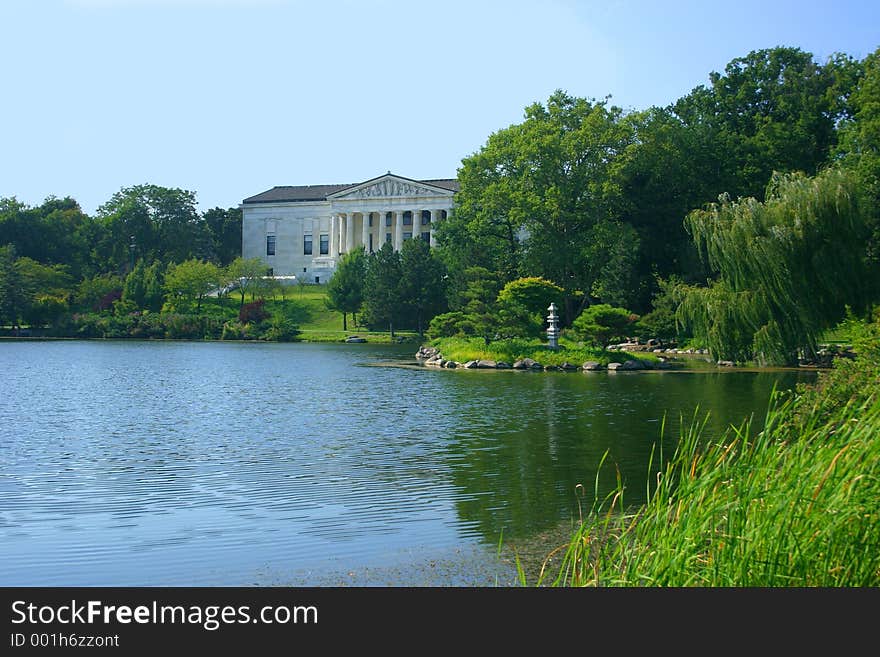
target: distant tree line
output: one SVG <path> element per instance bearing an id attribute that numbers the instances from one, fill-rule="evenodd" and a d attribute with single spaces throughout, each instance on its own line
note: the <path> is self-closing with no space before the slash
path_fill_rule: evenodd
<path id="1" fill-rule="evenodd" d="M 386 245 L 374 254 L 354 253 L 342 259 L 328 287 L 328 304 L 356 324 L 390 332 L 406 328 L 434 336 L 457 335 L 494 339 L 540 334 L 550 301 L 561 309 L 562 329 L 601 343 L 613 332 L 665 340 L 696 339 L 719 357 L 789 363 L 815 350 L 820 333 L 849 314 L 866 314 L 878 299 L 880 250 L 880 48 L 861 60 L 838 53 L 821 62 L 797 47 L 778 47 L 749 52 L 670 105 L 626 112 L 606 99 L 575 98 L 561 90 L 526 108 L 522 122 L 495 131 L 477 152 L 463 159 L 457 173 L 460 186 L 451 215 L 434 226 L 439 248 L 431 249 L 420 239 L 407 240 L 398 253 Z M 142 308 L 201 307 L 205 290 L 223 280 L 241 251 L 241 211 L 235 208 L 196 212 L 194 192 L 144 185 L 121 189 L 90 218 L 73 199 L 50 198 L 37 208 L 0 198 L 0 324 L 38 324 L 68 309 L 128 302 Z"/>

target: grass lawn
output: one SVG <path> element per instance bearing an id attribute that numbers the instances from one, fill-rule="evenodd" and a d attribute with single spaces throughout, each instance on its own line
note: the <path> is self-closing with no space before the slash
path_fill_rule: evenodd
<path id="1" fill-rule="evenodd" d="M 363 337 L 370 343 L 390 343 L 401 340 L 405 341 L 420 342 L 416 334 L 408 331 L 394 332 L 397 339 L 393 341 L 388 331 L 371 331 L 363 327 L 355 326 L 350 314 L 347 319 L 348 330 L 343 330 L 343 318 L 342 313 L 327 308 L 325 304 L 326 294 L 326 285 L 285 286 L 283 298 L 280 294 L 273 299 L 267 299 L 265 307 L 269 312 L 283 314 L 299 327 L 301 340 L 313 342 L 340 342 L 351 336 Z M 241 297 L 233 292 L 225 302 L 227 307 L 239 308 Z M 245 304 L 254 300 L 252 295 L 246 294 Z"/>

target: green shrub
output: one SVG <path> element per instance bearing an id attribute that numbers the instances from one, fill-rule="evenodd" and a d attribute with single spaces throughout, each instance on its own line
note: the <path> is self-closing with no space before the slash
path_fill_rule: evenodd
<path id="1" fill-rule="evenodd" d="M 613 341 L 620 341 L 626 338 L 626 331 L 639 317 L 625 309 L 611 306 L 607 304 L 596 304 L 586 308 L 571 326 L 574 334 L 585 341 L 599 345 L 603 350 Z"/>

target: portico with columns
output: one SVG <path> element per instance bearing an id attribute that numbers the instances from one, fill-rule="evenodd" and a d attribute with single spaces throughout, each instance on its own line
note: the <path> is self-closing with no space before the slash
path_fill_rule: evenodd
<path id="1" fill-rule="evenodd" d="M 457 179 L 414 180 L 389 173 L 352 185 L 321 185 L 274 188 L 242 201 L 242 254 L 244 258 L 259 257 L 265 260 L 275 276 L 296 276 L 310 283 L 327 283 L 340 257 L 356 249 L 364 249 L 368 254 L 378 251 L 385 242 L 390 242 L 395 250 L 401 250 L 405 239 L 425 239 L 432 247 L 436 245 L 434 232 L 438 224 L 446 219 L 453 206 L 453 197 L 458 188 Z"/>

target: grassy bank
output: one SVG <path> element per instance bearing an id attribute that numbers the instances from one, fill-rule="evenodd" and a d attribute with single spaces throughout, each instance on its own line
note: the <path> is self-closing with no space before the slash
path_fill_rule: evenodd
<path id="1" fill-rule="evenodd" d="M 840 362 L 813 387 L 801 387 L 796 394 L 774 398 L 761 431 L 751 435 L 745 427 L 731 428 L 723 440 L 706 445 L 699 420 L 689 425 L 672 455 L 656 454 L 649 481 L 648 504 L 636 509 L 627 508 L 625 483 L 595 505 L 571 539 L 553 557 L 560 568 L 544 572 L 538 583 L 562 586 L 860 587 L 880 585 L 880 396 L 880 339 L 864 344 L 856 362 Z"/>
<path id="2" fill-rule="evenodd" d="M 595 361 L 606 367 L 609 362 L 622 362 L 635 358 L 650 363 L 658 362 L 658 357 L 650 353 L 629 354 L 624 352 L 609 352 L 586 346 L 563 338 L 559 339 L 559 348 L 554 350 L 550 349 L 545 342 L 535 339 L 510 339 L 493 341 L 487 346 L 482 338 L 438 338 L 429 342 L 430 346 L 437 348 L 445 359 L 463 363 L 472 360 L 488 360 L 503 361 L 511 364 L 520 359 L 530 358 L 544 365 L 559 366 L 566 362 L 579 366 L 588 361 Z"/>

